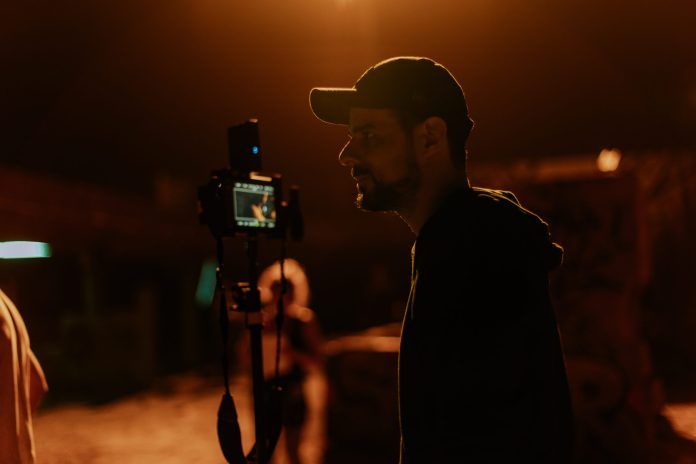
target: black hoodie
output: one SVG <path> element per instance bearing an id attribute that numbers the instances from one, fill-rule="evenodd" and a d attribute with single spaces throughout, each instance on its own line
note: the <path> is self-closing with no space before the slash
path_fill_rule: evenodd
<path id="1" fill-rule="evenodd" d="M 510 462 L 563 463 L 569 461 L 572 441 L 572 414 L 562 350 L 548 290 L 548 271 L 561 263 L 563 250 L 551 241 L 547 225 L 537 216 L 522 208 L 512 193 L 468 187 L 452 194 L 421 229 L 412 251 L 413 267 L 411 292 L 404 319 L 399 360 L 399 400 L 402 443 L 402 464 L 449 463 L 506 463 Z"/>

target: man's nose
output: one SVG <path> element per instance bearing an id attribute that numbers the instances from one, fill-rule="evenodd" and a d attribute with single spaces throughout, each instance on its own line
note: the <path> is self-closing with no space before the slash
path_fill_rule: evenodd
<path id="1" fill-rule="evenodd" d="M 355 150 L 352 144 L 352 140 L 348 140 L 345 144 L 341 150 L 339 154 L 338 160 L 341 165 L 347 167 L 351 167 L 356 164 Z"/>

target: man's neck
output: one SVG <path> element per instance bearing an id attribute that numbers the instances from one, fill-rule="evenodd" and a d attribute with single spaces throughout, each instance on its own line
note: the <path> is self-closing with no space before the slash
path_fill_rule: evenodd
<path id="1" fill-rule="evenodd" d="M 469 183 L 467 179 L 463 179 L 449 184 L 441 185 L 434 189 L 423 188 L 418 194 L 412 204 L 397 211 L 397 213 L 417 237 L 422 228 L 448 197 L 456 190 L 469 187 Z"/>

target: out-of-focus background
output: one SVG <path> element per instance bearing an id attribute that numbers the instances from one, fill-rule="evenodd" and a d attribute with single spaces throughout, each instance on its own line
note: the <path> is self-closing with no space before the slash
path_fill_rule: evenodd
<path id="1" fill-rule="evenodd" d="M 41 463 L 224 462 L 215 441 L 214 415 L 222 384 L 216 364 L 220 347 L 215 314 L 209 303 L 214 242 L 206 229 L 196 223 L 196 187 L 226 163 L 226 128 L 250 117 L 259 117 L 265 169 L 301 186 L 307 236 L 289 252 L 305 266 L 311 287 L 311 303 L 326 340 L 326 370 L 305 382 L 311 404 L 303 455 L 306 462 L 394 462 L 397 447 L 394 343 L 409 283 L 411 233 L 397 217 L 360 213 L 353 208 L 354 184 L 335 159 L 347 131 L 318 122 L 309 111 L 308 92 L 314 86 L 350 86 L 371 64 L 395 55 L 426 55 L 447 66 L 463 85 L 476 126 L 470 138 L 470 176 L 476 185 L 514 190 L 524 204 L 547 219 L 555 239 L 566 248 L 566 264 L 552 277 L 553 292 L 567 356 L 578 425 L 577 462 L 694 462 L 696 433 L 696 224 L 696 4 L 690 0 L 482 1 L 348 0 L 166 1 L 17 2 L 0 5 L 0 241 L 26 240 L 49 243 L 50 258 L 0 260 L 0 286 L 19 306 L 51 388 L 36 422 L 37 453 Z M 243 245 L 230 239 L 226 254 L 230 279 L 246 279 Z M 262 243 L 261 264 L 270 264 L 278 255 L 277 243 Z M 248 404 L 246 381 L 239 376 L 241 403 Z"/>

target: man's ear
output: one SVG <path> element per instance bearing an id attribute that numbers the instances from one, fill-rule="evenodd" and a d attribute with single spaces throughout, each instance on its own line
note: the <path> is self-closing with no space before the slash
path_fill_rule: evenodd
<path id="1" fill-rule="evenodd" d="M 439 151 L 446 147 L 447 141 L 447 124 L 442 118 L 435 116 L 430 116 L 423 123 L 425 142 L 425 147 L 426 151 L 434 153 Z"/>

